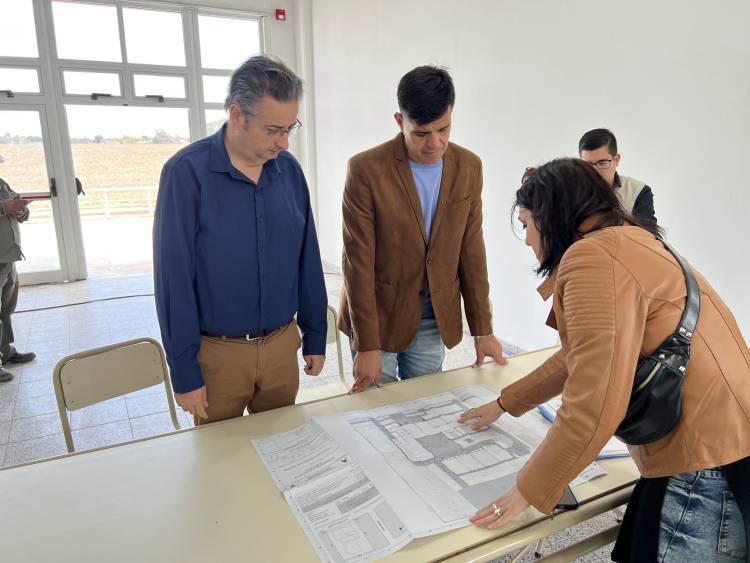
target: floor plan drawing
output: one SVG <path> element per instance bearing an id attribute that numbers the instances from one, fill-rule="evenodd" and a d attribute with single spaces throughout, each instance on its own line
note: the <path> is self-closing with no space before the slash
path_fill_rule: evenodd
<path id="1" fill-rule="evenodd" d="M 533 446 L 520 440 L 501 428 L 492 427 L 480 432 L 472 432 L 468 426 L 457 423 L 456 419 L 466 409 L 465 405 L 450 394 L 436 396 L 433 404 L 417 405 L 415 409 L 392 414 L 388 413 L 363 421 L 353 422 L 351 427 L 384 454 L 390 453 L 388 447 L 380 449 L 383 444 L 382 435 L 404 455 L 404 460 L 393 459 L 393 464 L 403 469 L 403 465 L 422 475 L 423 483 L 417 486 L 417 493 L 424 492 L 426 501 L 434 495 L 423 489 L 435 479 L 460 494 L 471 506 L 468 510 L 475 510 L 486 503 L 488 491 L 508 490 L 513 486 L 515 474 L 531 454 Z M 443 514 L 439 505 L 434 508 L 447 521 L 453 519 L 455 513 L 449 510 Z"/>
<path id="2" fill-rule="evenodd" d="M 536 410 L 519 418 L 505 417 L 481 431 L 472 431 L 469 425 L 457 423 L 460 413 L 496 398 L 496 393 L 485 386 L 466 386 L 424 398 L 368 410 L 350 411 L 328 416 L 315 417 L 295 430 L 252 442 L 322 560 L 328 562 L 368 561 L 396 551 L 413 539 L 469 525 L 468 516 L 513 487 L 517 473 L 543 438 L 548 425 Z"/>
<path id="3" fill-rule="evenodd" d="M 459 521 L 463 521 L 490 500 L 511 489 L 515 482 L 515 476 L 544 436 L 547 427 L 538 415 L 517 419 L 505 416 L 501 422 L 478 432 L 472 431 L 468 425 L 457 423 L 458 416 L 467 409 L 493 399 L 497 396 L 487 388 L 468 386 L 415 401 L 364 411 L 356 411 L 330 417 L 320 417 L 317 421 L 340 444 L 368 467 L 373 467 L 373 455 L 363 459 L 356 454 L 363 451 L 379 453 L 381 460 L 374 467 L 384 463 L 417 495 L 442 525 L 450 526 Z"/>

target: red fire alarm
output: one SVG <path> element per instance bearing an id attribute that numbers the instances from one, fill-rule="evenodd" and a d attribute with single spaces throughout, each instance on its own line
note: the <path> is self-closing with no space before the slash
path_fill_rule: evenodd
<path id="1" fill-rule="evenodd" d="M 285 21 L 286 19 L 286 13 L 285 9 L 279 8 L 278 7 L 275 11 L 275 19 L 279 21 Z"/>

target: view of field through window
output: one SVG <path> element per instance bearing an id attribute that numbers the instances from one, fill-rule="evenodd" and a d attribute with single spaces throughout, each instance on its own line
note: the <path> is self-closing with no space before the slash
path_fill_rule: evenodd
<path id="1" fill-rule="evenodd" d="M 80 179 L 85 193 L 78 198 L 89 276 L 150 272 L 152 268 L 151 251 L 151 231 L 161 169 L 166 160 L 188 143 L 186 120 L 184 127 L 171 127 L 172 133 L 158 127 L 150 134 L 107 136 L 103 134 L 78 136 L 70 135 L 76 177 Z M 5 160 L 0 166 L 0 175 L 18 192 L 36 192 L 49 190 L 41 136 L 0 131 L 0 154 Z M 36 201 L 31 204 L 31 218 L 22 228 L 23 247 L 28 256 L 36 258 L 33 271 L 58 266 L 52 208 L 48 201 Z M 83 108 L 89 110 L 122 108 Z"/>
<path id="2" fill-rule="evenodd" d="M 54 32 L 53 84 L 43 84 L 40 61 L 50 54 L 38 52 L 36 38 L 45 26 L 36 20 L 31 0 L 15 0 L 7 5 L 0 1 L 0 28 L 0 83 L 9 93 L 0 108 L 0 175 L 18 192 L 50 193 L 50 179 L 54 177 L 59 199 L 33 198 L 30 219 L 21 228 L 24 259 L 17 268 L 31 280 L 58 280 L 85 276 L 80 257 L 85 256 L 87 276 L 115 275 L 152 272 L 152 229 L 160 172 L 166 160 L 204 131 L 211 134 L 219 128 L 226 117 L 222 108 L 231 71 L 246 58 L 260 52 L 262 43 L 260 19 L 252 15 L 211 13 L 175 6 L 145 6 L 51 0 L 51 17 L 46 25 Z M 53 90 L 62 92 L 64 100 L 54 104 L 41 97 L 28 104 L 15 104 L 25 96 L 37 96 Z M 188 95 L 190 76 L 201 84 L 200 96 Z M 205 130 L 194 118 L 191 131 L 190 112 L 200 112 L 205 119 Z M 188 44 L 199 49 L 199 59 L 187 57 Z M 184 35 L 188 20 L 192 22 L 190 41 Z M 73 193 L 74 181 L 80 186 L 76 197 Z M 10 57 L 24 58 L 23 65 Z M 81 32 L 82 22 L 86 22 L 86 33 Z"/>
<path id="3" fill-rule="evenodd" d="M 89 276 L 145 273 L 152 271 L 152 226 L 160 173 L 164 164 L 172 155 L 189 142 L 188 110 L 181 108 L 106 107 L 79 106 L 69 105 L 66 109 L 75 173 L 85 193 L 78 196 L 84 246 Z"/>
<path id="4" fill-rule="evenodd" d="M 166 111 L 177 112 L 169 119 L 162 119 L 165 129 L 152 126 L 159 125 L 158 116 L 144 110 L 151 108 L 99 108 L 83 107 L 68 112 L 71 122 L 71 144 L 76 176 L 81 182 L 85 194 L 78 198 L 89 276 L 152 272 L 151 232 L 161 170 L 166 161 L 189 142 L 186 110 L 160 110 L 162 118 Z M 20 133 L 0 130 L 0 154 L 6 159 L 0 166 L 0 175 L 17 192 L 36 192 L 49 190 L 41 135 Z M 31 218 L 21 229 L 24 251 L 34 261 L 19 266 L 22 271 L 36 271 L 58 267 L 51 204 L 45 200 L 31 203 Z M 113 126 L 113 112 L 125 113 L 117 126 Z M 219 119 L 209 124 L 210 130 L 217 130 L 223 121 Z M 108 126 L 99 126 L 97 117 L 104 119 Z M 92 133 L 98 129 L 105 133 Z"/>

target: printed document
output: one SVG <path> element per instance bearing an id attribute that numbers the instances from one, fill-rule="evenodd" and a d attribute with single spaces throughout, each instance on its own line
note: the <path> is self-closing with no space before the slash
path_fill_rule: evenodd
<path id="1" fill-rule="evenodd" d="M 505 416 L 487 428 L 476 432 L 456 421 L 462 412 L 494 400 L 498 394 L 485 386 L 465 386 L 409 402 L 315 418 L 292 431 L 252 442 L 321 559 L 326 562 L 369 561 L 397 551 L 411 540 L 468 525 L 468 517 L 514 487 L 516 475 L 545 436 L 549 426 L 539 412 L 532 411 L 519 418 Z"/>
<path id="2" fill-rule="evenodd" d="M 395 552 L 414 538 L 358 463 L 351 458 L 314 419 L 291 431 L 268 438 L 253 440 L 254 446 L 322 561 L 329 562 L 369 561 Z"/>

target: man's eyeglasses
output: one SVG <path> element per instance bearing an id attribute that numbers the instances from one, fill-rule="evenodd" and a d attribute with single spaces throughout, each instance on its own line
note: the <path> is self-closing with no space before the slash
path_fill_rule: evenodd
<path id="1" fill-rule="evenodd" d="M 605 170 L 609 168 L 614 160 L 616 159 L 612 158 L 609 158 L 611 159 L 602 159 L 592 163 L 590 163 L 591 165 L 600 170 Z"/>
<path id="2" fill-rule="evenodd" d="M 302 123 L 297 119 L 294 124 L 287 128 L 273 127 L 264 127 L 265 133 L 270 137 L 275 139 L 279 139 L 285 135 L 290 137 L 296 134 L 302 126 Z M 243 111 L 244 115 L 249 118 L 258 117 L 257 115 L 247 112 Z"/>
<path id="3" fill-rule="evenodd" d="M 294 124 L 287 128 L 269 127 L 265 127 L 266 134 L 270 137 L 277 139 L 282 137 L 285 134 L 290 137 L 296 134 L 302 126 L 302 123 L 297 119 Z"/>

